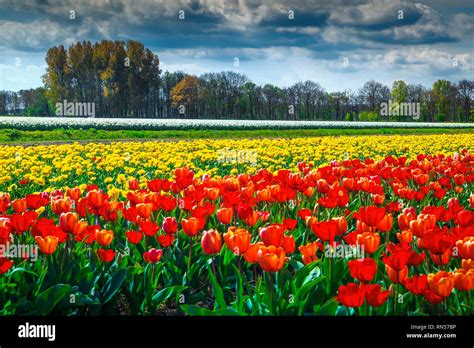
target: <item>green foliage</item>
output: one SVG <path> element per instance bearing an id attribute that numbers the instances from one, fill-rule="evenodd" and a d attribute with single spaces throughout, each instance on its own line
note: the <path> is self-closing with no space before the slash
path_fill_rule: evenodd
<path id="1" fill-rule="evenodd" d="M 364 111 L 360 113 L 359 112 L 358 120 L 361 121 L 378 121 L 379 117 L 378 113 L 374 112 L 370 112 Z"/>

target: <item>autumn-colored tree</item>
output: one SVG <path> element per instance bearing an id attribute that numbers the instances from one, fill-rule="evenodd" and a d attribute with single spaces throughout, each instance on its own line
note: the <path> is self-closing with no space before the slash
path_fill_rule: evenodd
<path id="1" fill-rule="evenodd" d="M 174 86 L 171 92 L 172 107 L 177 108 L 180 115 L 186 115 L 192 117 L 196 115 L 197 108 L 196 107 L 199 95 L 198 84 L 198 80 L 196 76 L 186 75 L 181 81 Z"/>
<path id="2" fill-rule="evenodd" d="M 44 84 L 47 90 L 47 97 L 55 103 L 60 102 L 68 97 L 69 89 L 69 83 L 66 69 L 67 61 L 67 53 L 64 47 L 61 44 L 61 46 L 50 48 L 46 55 L 47 68 L 46 73 L 43 77 Z"/>

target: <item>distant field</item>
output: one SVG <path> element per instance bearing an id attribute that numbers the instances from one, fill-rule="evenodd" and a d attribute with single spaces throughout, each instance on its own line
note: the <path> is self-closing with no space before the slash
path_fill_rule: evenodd
<path id="1" fill-rule="evenodd" d="M 195 130 L 199 129 L 212 130 L 247 130 L 268 129 L 272 130 L 283 129 L 365 129 L 372 128 L 376 129 L 385 128 L 436 128 L 457 129 L 474 128 L 474 123 L 438 123 L 416 122 L 354 122 L 332 121 L 282 121 L 260 120 L 216 120 L 194 119 L 153 119 L 97 118 L 54 117 L 0 117 L 0 129 L 37 130 L 48 130 L 61 128 L 80 129 L 129 130 Z"/>
<path id="2" fill-rule="evenodd" d="M 199 139 L 279 137 L 293 138 L 300 137 L 354 135 L 401 134 L 437 134 L 470 133 L 474 132 L 474 124 L 448 123 L 396 122 L 347 122 L 325 121 L 269 121 L 233 120 L 155 119 L 119 119 L 56 117 L 15 117 L 1 116 L 0 121 L 0 143 L 23 143 L 85 141 L 129 140 L 142 139 L 146 140 L 157 139 L 165 140 L 188 139 Z"/>
<path id="3" fill-rule="evenodd" d="M 474 128 L 459 129 L 445 128 L 390 128 L 346 129 L 294 129 L 278 130 L 274 129 L 244 130 L 128 130 L 68 129 L 41 130 L 0 129 L 0 143 L 15 143 L 20 144 L 62 142 L 78 141 L 82 142 L 93 141 L 136 140 L 169 140 L 192 139 L 223 139 L 227 138 L 231 139 L 274 138 L 290 138 L 324 136 L 363 135 L 391 135 L 434 134 L 447 134 L 474 133 Z"/>

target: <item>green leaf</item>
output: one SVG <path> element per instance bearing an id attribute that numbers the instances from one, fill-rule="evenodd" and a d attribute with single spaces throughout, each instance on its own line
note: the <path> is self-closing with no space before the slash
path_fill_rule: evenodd
<path id="1" fill-rule="evenodd" d="M 295 277 L 294 280 L 294 285 L 295 285 L 297 289 L 302 287 L 303 286 L 305 282 L 310 281 L 314 275 L 310 275 L 311 272 L 319 265 L 320 261 L 318 259 L 318 261 L 310 263 L 302 268 L 297 272 Z M 309 279 L 308 276 L 310 277 Z"/>
<path id="2" fill-rule="evenodd" d="M 107 282 L 103 290 L 102 295 L 102 304 L 104 304 L 111 300 L 113 297 L 115 295 L 122 285 L 125 279 L 127 274 L 127 270 L 126 269 L 122 269 L 116 272 Z"/>
<path id="3" fill-rule="evenodd" d="M 33 313 L 37 315 L 49 315 L 54 308 L 63 298 L 67 294 L 71 291 L 71 286 L 68 284 L 56 284 L 47 289 L 39 294 L 36 300 L 33 305 Z"/>
<path id="4" fill-rule="evenodd" d="M 235 265 L 232 265 L 235 271 L 236 277 L 236 300 L 237 308 L 239 312 L 243 311 L 244 304 L 243 297 L 243 282 L 241 274 L 238 269 Z"/>
<path id="5" fill-rule="evenodd" d="M 229 265 L 231 261 L 235 258 L 235 254 L 230 250 L 228 248 L 224 248 L 223 263 L 225 266 Z"/>
<path id="6" fill-rule="evenodd" d="M 79 289 L 82 293 L 86 294 L 90 294 L 95 284 L 98 280 L 101 274 L 97 274 L 97 275 L 93 272 L 86 269 L 81 270 L 81 271 L 79 283 Z"/>
<path id="7" fill-rule="evenodd" d="M 339 306 L 338 301 L 334 298 L 331 299 L 327 301 L 317 309 L 314 310 L 314 313 L 318 315 L 333 316 L 335 315 L 337 307 Z"/>
<path id="8" fill-rule="evenodd" d="M 187 286 L 182 286 L 176 285 L 178 286 L 173 286 L 167 287 L 161 290 L 153 296 L 152 300 L 153 308 L 155 308 L 162 304 L 165 301 L 171 297 L 178 294 L 188 288 Z"/>
<path id="9" fill-rule="evenodd" d="M 21 272 L 33 275 L 36 277 L 39 277 L 38 273 L 35 272 L 31 270 L 27 269 L 23 267 L 19 267 L 21 268 L 16 268 L 9 274 L 9 278 L 10 277 L 16 273 Z"/>
<path id="10" fill-rule="evenodd" d="M 215 309 L 223 309 L 227 307 L 224 297 L 224 295 L 221 287 L 218 283 L 213 273 L 210 268 L 211 267 L 208 267 L 209 277 L 213 286 L 213 291 L 215 298 L 215 308 L 217 303 L 217 308 Z"/>
<path id="11" fill-rule="evenodd" d="M 223 315 L 230 316 L 242 316 L 246 315 L 245 313 L 241 313 L 232 308 L 228 308 L 217 310 L 211 310 L 194 305 L 182 305 L 180 308 L 187 314 L 191 315 L 210 316 L 219 316 Z"/>
<path id="12" fill-rule="evenodd" d="M 301 298 L 300 299 L 304 296 L 311 290 L 320 282 L 326 278 L 325 276 L 321 276 L 317 278 L 312 280 L 305 283 L 303 287 L 300 288 L 297 292 L 297 297 Z"/>
<path id="13" fill-rule="evenodd" d="M 349 314 L 349 313 L 348 309 L 344 306 L 338 306 L 336 310 L 336 311 L 335 315 L 338 316 L 348 316 Z"/>

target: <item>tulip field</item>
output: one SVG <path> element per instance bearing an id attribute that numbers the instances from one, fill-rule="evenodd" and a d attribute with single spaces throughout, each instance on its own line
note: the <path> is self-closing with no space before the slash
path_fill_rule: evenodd
<path id="1" fill-rule="evenodd" d="M 208 139 L 169 141 L 71 143 L 54 145 L 0 145 L 0 315 L 303 315 L 362 316 L 473 315 L 474 276 L 474 133 L 455 134 L 359 136 L 243 139 Z"/>

